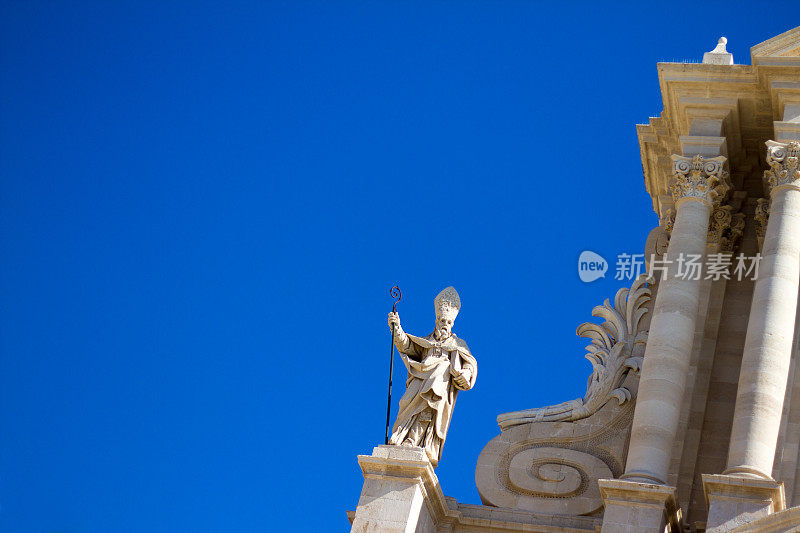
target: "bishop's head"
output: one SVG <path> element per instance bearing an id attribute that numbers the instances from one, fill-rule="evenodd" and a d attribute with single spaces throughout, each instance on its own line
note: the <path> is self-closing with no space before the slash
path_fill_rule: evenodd
<path id="1" fill-rule="evenodd" d="M 452 286 L 446 288 L 439 293 L 435 299 L 434 304 L 435 304 L 436 322 L 434 333 L 437 339 L 443 340 L 447 338 L 451 335 L 452 327 L 461 306 L 460 298 L 456 290 Z"/>

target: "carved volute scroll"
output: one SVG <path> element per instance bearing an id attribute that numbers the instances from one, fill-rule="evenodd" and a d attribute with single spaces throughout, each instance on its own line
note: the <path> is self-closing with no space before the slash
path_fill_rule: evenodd
<path id="1" fill-rule="evenodd" d="M 585 323 L 578 327 L 578 335 L 591 339 L 586 356 L 593 364 L 585 398 L 553 406 L 505 414 L 497 417 L 503 432 L 490 441 L 479 456 L 476 472 L 476 484 L 484 504 L 561 515 L 593 515 L 601 511 L 603 504 L 597 479 L 620 477 L 624 468 L 624 453 L 634 412 L 634 399 L 638 385 L 638 375 L 646 342 L 645 319 L 651 294 L 648 277 L 643 275 L 634 281 L 630 289 L 624 288 L 617 292 L 613 306 L 608 300 L 593 310 L 592 315 L 604 319 L 601 324 Z"/>

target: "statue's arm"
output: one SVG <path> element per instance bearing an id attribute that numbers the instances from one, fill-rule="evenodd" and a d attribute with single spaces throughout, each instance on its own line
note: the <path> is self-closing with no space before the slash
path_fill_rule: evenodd
<path id="1" fill-rule="evenodd" d="M 394 339 L 395 345 L 400 352 L 409 355 L 414 355 L 414 344 L 406 333 L 399 327 L 397 327 L 394 332 Z"/>
<path id="2" fill-rule="evenodd" d="M 394 342 L 399 352 L 406 354 L 414 358 L 419 358 L 420 354 L 420 347 L 416 345 L 404 331 L 400 324 L 398 315 L 394 312 L 389 314 L 389 323 L 390 331 L 394 325 Z"/>

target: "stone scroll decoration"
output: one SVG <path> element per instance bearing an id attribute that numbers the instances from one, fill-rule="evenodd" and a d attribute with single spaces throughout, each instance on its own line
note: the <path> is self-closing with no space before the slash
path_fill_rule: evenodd
<path id="1" fill-rule="evenodd" d="M 484 504 L 564 515 L 588 515 L 600 512 L 603 504 L 597 483 L 598 479 L 620 477 L 624 468 L 624 453 L 633 416 L 634 402 L 647 334 L 644 328 L 644 319 L 651 299 L 650 278 L 643 274 L 630 287 L 618 290 L 613 307 L 608 300 L 593 309 L 592 315 L 604 319 L 601 324 L 585 323 L 578 327 L 578 335 L 591 339 L 586 355 L 593 367 L 584 398 L 552 406 L 503 414 L 497 417 L 502 433 L 490 441 L 480 454 L 476 472 L 476 483 Z"/>

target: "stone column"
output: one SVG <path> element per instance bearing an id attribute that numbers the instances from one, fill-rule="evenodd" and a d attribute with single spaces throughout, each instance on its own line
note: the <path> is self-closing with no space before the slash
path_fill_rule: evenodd
<path id="1" fill-rule="evenodd" d="M 765 180 L 770 191 L 769 217 L 761 253 L 762 257 L 755 286 L 748 324 L 738 388 L 726 470 L 723 476 L 715 476 L 705 483 L 709 507 L 708 531 L 723 531 L 732 526 L 779 509 L 780 505 L 772 498 L 764 498 L 765 491 L 776 494 L 782 491 L 782 485 L 774 481 L 771 476 L 780 426 L 791 355 L 800 280 L 800 142 L 782 143 L 768 140 L 767 161 L 771 169 L 765 172 Z M 731 485 L 724 490 L 730 493 L 735 488 L 737 499 L 716 497 L 724 483 Z"/>
<path id="2" fill-rule="evenodd" d="M 673 155 L 674 182 L 671 187 L 676 213 L 672 232 L 664 259 L 667 269 L 660 277 L 637 396 L 625 473 L 620 480 L 601 480 L 600 485 L 605 505 L 604 519 L 602 529 L 603 533 L 623 531 L 657 533 L 679 530 L 680 517 L 675 500 L 675 488 L 666 485 L 671 455 L 677 433 L 696 327 L 702 276 L 685 276 L 678 269 L 678 261 L 693 256 L 704 257 L 712 207 L 720 202 L 730 189 L 725 157 L 705 158 L 701 156 L 688 157 Z"/>
<path id="3" fill-rule="evenodd" d="M 727 158 L 721 157 L 706 159 L 699 155 L 692 158 L 673 155 L 674 182 L 672 192 L 676 208 L 676 217 L 666 256 L 668 270 L 659 283 L 642 369 L 625 473 L 622 477 L 633 481 L 666 484 L 671 453 L 678 426 L 680 411 L 685 389 L 686 377 L 693 344 L 702 276 L 685 278 L 677 269 L 679 257 L 704 256 L 711 209 L 729 190 L 728 174 L 724 167 Z"/>
<path id="4" fill-rule="evenodd" d="M 800 170 L 798 163 L 800 144 L 768 141 L 767 160 L 772 169 L 765 172 L 765 177 L 769 184 L 771 200 L 758 277 L 756 281 L 747 331 L 732 429 L 726 474 L 739 474 L 749 477 L 771 478 L 791 355 L 800 277 Z"/>

